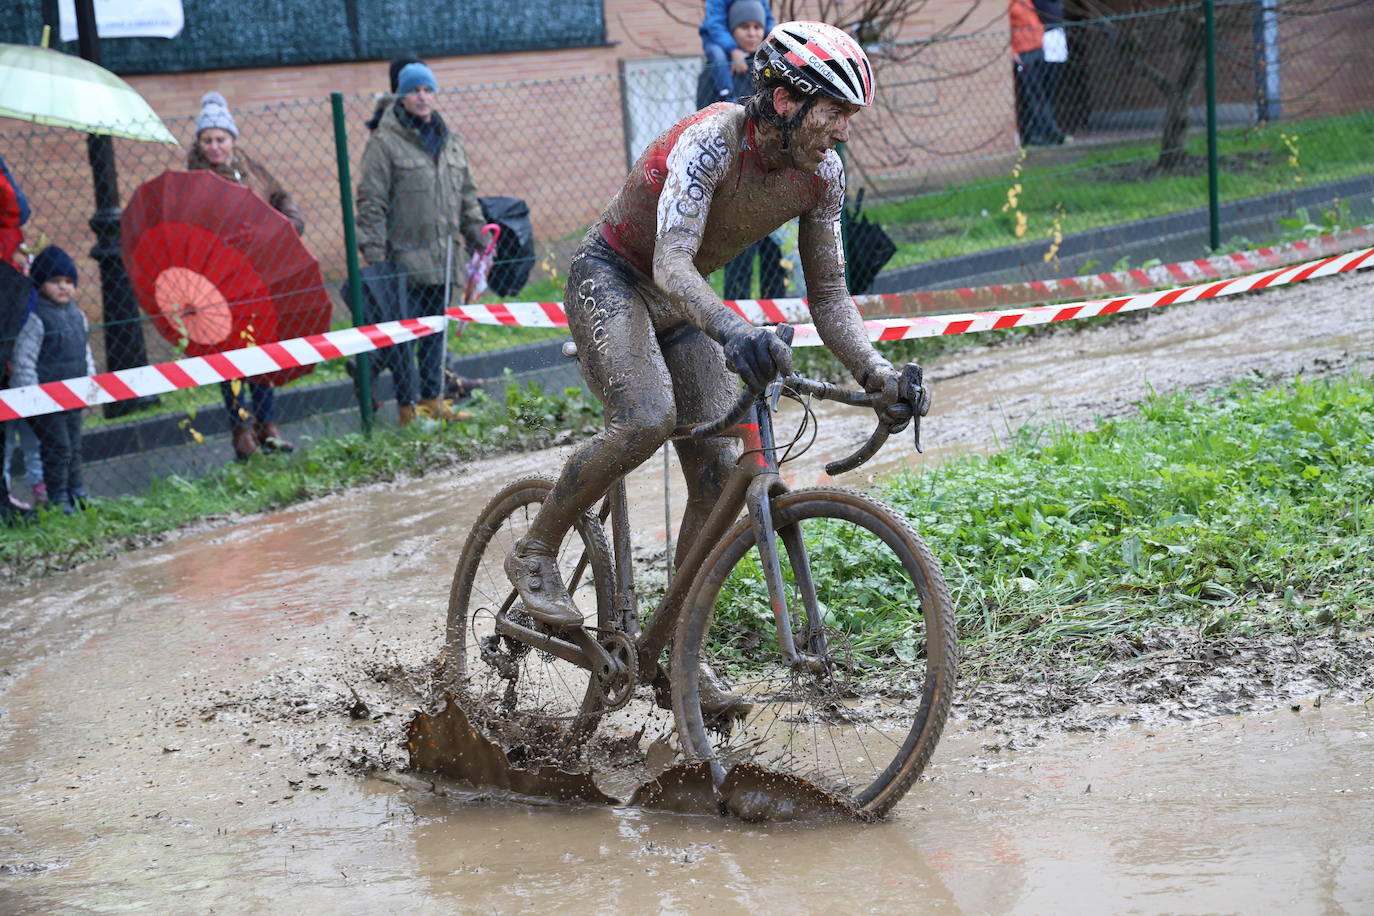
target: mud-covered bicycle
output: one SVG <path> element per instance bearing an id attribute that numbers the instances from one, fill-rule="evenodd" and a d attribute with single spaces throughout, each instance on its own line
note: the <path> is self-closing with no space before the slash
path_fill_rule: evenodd
<path id="1" fill-rule="evenodd" d="M 639 614 L 625 479 L 617 481 L 597 511 L 583 514 L 564 540 L 557 558 L 574 602 L 593 625 L 553 632 L 525 613 L 501 566 L 507 553 L 524 533 L 553 484 L 540 476 L 517 479 L 492 497 L 470 532 L 455 573 L 448 606 L 446 660 L 450 680 L 467 715 L 506 748 L 516 764 L 574 767 L 588 738 L 640 692 L 672 707 L 677 735 L 687 759 L 707 762 L 718 788 L 733 765 L 744 759 L 807 779 L 840 796 L 863 816 L 881 817 L 907 792 L 930 758 L 947 718 L 956 677 L 955 629 L 949 591 L 934 555 L 906 519 L 873 496 L 837 486 L 788 490 L 778 474 L 790 448 L 775 441 L 772 417 L 780 395 L 800 401 L 811 421 L 810 397 L 868 408 L 877 396 L 794 375 L 777 381 L 761 396 L 745 392 L 728 415 L 712 423 L 677 429 L 675 436 L 739 436 L 745 446 L 703 528 L 691 536 L 686 556 L 644 625 Z M 875 455 L 890 433 L 882 420 L 868 441 L 852 456 L 826 466 L 832 476 L 854 468 Z M 744 700 L 722 712 L 702 700 L 713 679 L 702 667 L 709 664 Z M 919 366 L 911 365 L 902 375 L 902 395 L 913 408 L 917 447 L 922 398 L 929 405 Z M 671 636 L 673 647 L 666 673 L 661 660 Z M 765 620 L 772 623 L 772 640 L 760 633 Z"/>

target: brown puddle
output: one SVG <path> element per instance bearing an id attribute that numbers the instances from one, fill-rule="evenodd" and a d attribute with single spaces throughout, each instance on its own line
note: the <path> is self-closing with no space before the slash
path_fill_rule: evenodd
<path id="1" fill-rule="evenodd" d="M 593 772 L 572 773 L 550 765 L 528 770 L 513 763 L 508 752 L 482 734 L 448 695 L 436 713 L 417 713 L 406 730 L 411 769 L 536 798 L 607 805 L 621 805 L 690 814 L 729 814 L 748 822 L 783 822 L 829 818 L 862 819 L 861 813 L 842 799 L 798 777 L 742 761 L 731 768 L 718 791 L 714 786 L 706 763 L 676 763 L 636 787 L 627 799 L 618 799 L 600 790 Z"/>

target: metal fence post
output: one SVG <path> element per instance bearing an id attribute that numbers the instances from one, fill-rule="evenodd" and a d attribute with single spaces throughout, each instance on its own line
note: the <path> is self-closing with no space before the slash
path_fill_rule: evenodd
<path id="1" fill-rule="evenodd" d="M 1210 230 L 1210 248 L 1214 251 L 1221 247 L 1219 199 L 1219 174 L 1217 122 L 1216 59 L 1216 34 L 1214 0 L 1204 0 L 1205 25 L 1206 35 L 1205 75 L 1206 89 L 1207 123 L 1209 224 Z"/>
<path id="2" fill-rule="evenodd" d="M 363 297 L 359 265 L 347 138 L 342 93 L 335 92 L 331 94 L 331 102 L 338 170 L 351 315 L 355 326 L 364 324 Z M 364 435 L 370 435 L 373 427 L 370 362 L 370 355 L 361 352 L 356 358 L 355 376 Z"/>

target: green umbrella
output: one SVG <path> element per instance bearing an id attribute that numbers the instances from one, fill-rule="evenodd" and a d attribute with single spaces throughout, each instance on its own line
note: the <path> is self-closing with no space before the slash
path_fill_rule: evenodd
<path id="1" fill-rule="evenodd" d="M 176 140 L 145 100 L 123 80 L 109 71 L 84 59 L 45 48 L 0 43 L 0 116 L 71 128 L 89 133 L 178 145 Z"/>

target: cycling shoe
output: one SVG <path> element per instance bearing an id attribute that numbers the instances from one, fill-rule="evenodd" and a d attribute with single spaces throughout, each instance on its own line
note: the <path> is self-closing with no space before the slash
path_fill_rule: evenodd
<path id="1" fill-rule="evenodd" d="M 505 572 L 518 593 L 526 611 L 537 621 L 554 628 L 571 628 L 583 626 L 583 618 L 574 605 L 562 580 L 555 558 L 538 554 L 525 556 L 520 553 L 521 545 L 517 544 L 504 563 Z"/>

